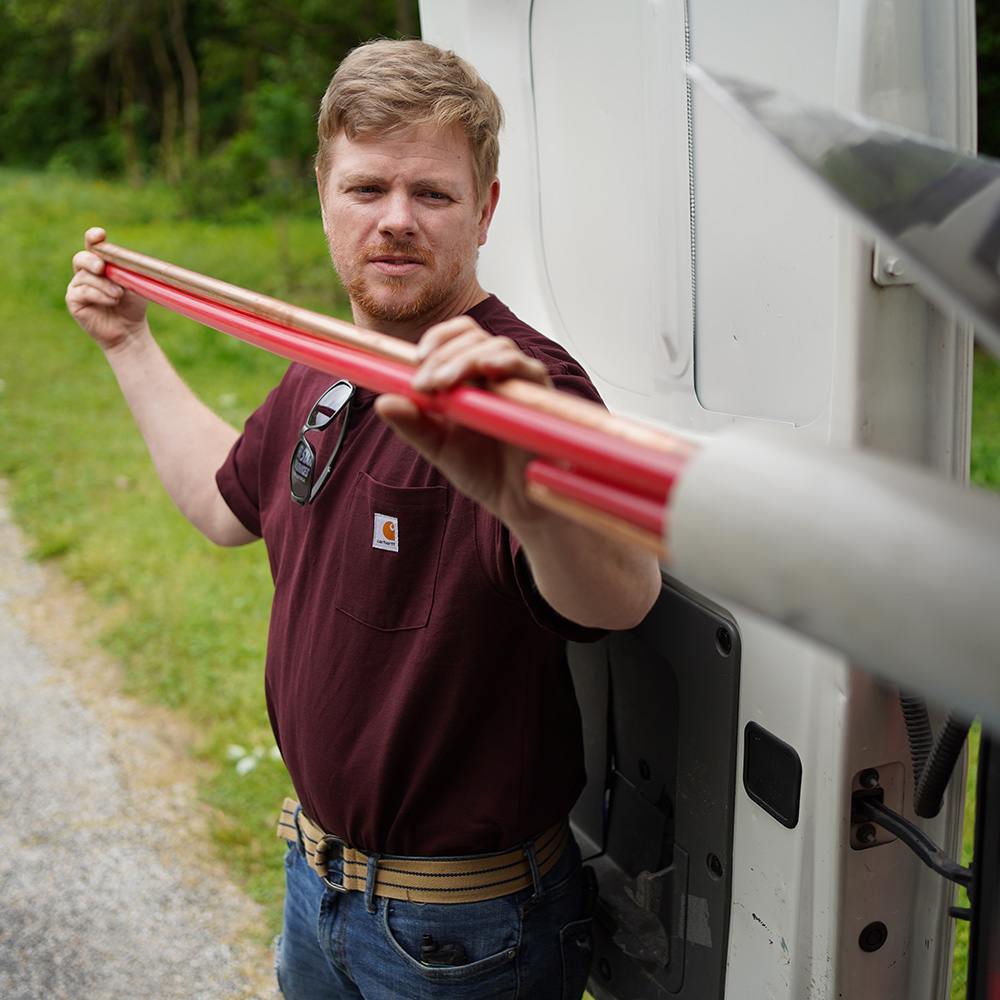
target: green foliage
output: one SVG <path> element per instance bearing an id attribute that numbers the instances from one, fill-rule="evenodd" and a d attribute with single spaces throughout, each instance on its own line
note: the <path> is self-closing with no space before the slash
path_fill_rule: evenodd
<path id="1" fill-rule="evenodd" d="M 315 109 L 338 60 L 355 44 L 376 36 L 419 35 L 418 0 L 174 0 L 3 0 L 0 4 L 0 165 L 70 169 L 92 176 L 125 175 L 135 184 L 148 177 L 165 177 L 180 187 L 185 211 L 212 218 L 245 217 L 241 207 L 249 199 L 259 200 L 263 217 L 271 215 L 277 203 L 302 207 L 311 198 Z M 977 0 L 980 149 L 1000 157 L 1000 7 Z"/>
<path id="2" fill-rule="evenodd" d="M 966 790 L 965 812 L 963 826 L 963 842 L 960 863 L 968 867 L 973 862 L 973 854 L 975 823 L 975 808 L 979 752 L 981 737 L 981 725 L 977 722 L 972 728 L 969 735 L 969 761 L 966 779 Z M 950 1000 L 965 1000 L 968 968 L 969 922 L 960 920 L 956 923 L 955 946 Z M 956 905 L 962 907 L 970 906 L 967 890 L 963 887 L 959 890 Z"/>
<path id="3" fill-rule="evenodd" d="M 90 169 L 109 169 L 115 165 L 106 158 L 107 149 L 90 133 L 95 123 L 86 102 L 73 82 L 73 47 L 71 33 L 63 28 L 37 32 L 18 12 L 18 5 L 0 4 L 0 159 L 15 163 L 44 164 L 59 150 L 67 146 L 82 150 L 82 165 Z"/>
<path id="4" fill-rule="evenodd" d="M 974 361 L 973 421 L 970 454 L 973 482 L 988 489 L 1000 490 L 1000 362 L 983 352 L 977 352 Z"/>
<path id="5" fill-rule="evenodd" d="M 318 213 L 269 223 L 201 224 L 181 217 L 175 193 L 153 183 L 135 191 L 124 185 L 45 174 L 23 174 L 0 168 L 0 261 L 5 279 L 0 303 L 0 476 L 9 481 L 16 516 L 34 542 L 34 558 L 54 560 L 67 577 L 82 584 L 98 605 L 101 642 L 125 664 L 127 688 L 134 696 L 172 706 L 195 724 L 199 737 L 191 751 L 205 763 L 203 793 L 212 808 L 216 838 L 237 875 L 276 916 L 281 891 L 280 852 L 272 842 L 273 816 L 290 786 L 283 766 L 265 755 L 251 773 L 239 774 L 227 754 L 228 745 L 273 746 L 264 705 L 262 674 L 272 584 L 263 546 L 220 551 L 201 538 L 174 509 L 161 486 L 102 354 L 68 317 L 62 297 L 85 227 L 103 223 L 115 241 L 238 284 L 344 316 L 344 298 L 333 278 Z M 279 378 L 285 362 L 153 306 L 150 314 L 161 344 L 195 392 L 237 427 Z"/>
<path id="6" fill-rule="evenodd" d="M 311 197 L 315 113 L 327 83 L 339 60 L 351 47 L 371 37 L 418 33 L 417 0 L 284 0 L 275 4 L 254 0 L 5 0 L 0 3 L 0 166 L 70 168 L 91 176 L 125 175 L 135 184 L 154 176 L 181 185 L 184 209 L 221 219 L 249 198 L 260 199 L 268 216 L 278 203 L 299 208 Z"/>
<path id="7" fill-rule="evenodd" d="M 1000 6 L 987 0 L 976 0 L 978 60 L 977 68 L 979 99 L 978 130 L 980 151 L 994 157 L 1000 157 Z"/>

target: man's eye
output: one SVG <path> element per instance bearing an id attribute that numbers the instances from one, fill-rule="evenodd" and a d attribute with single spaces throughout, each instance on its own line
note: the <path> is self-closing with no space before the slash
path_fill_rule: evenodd
<path id="1" fill-rule="evenodd" d="M 429 200 L 436 201 L 442 201 L 442 202 L 450 200 L 449 196 L 443 192 L 435 191 L 427 191 L 422 193 L 423 197 Z"/>

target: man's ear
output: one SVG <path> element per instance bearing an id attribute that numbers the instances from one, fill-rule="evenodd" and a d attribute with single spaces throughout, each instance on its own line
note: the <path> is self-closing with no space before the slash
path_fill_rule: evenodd
<path id="1" fill-rule="evenodd" d="M 494 178 L 489 188 L 485 201 L 483 205 L 479 222 L 479 246 L 485 245 L 487 239 L 488 230 L 498 203 L 500 191 L 499 178 Z"/>
<path id="2" fill-rule="evenodd" d="M 329 229 L 326 216 L 322 180 L 318 166 L 315 170 L 323 228 L 325 233 L 329 234 Z"/>

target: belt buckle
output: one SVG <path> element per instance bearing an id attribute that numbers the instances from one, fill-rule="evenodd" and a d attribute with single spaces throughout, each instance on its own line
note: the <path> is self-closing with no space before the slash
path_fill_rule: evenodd
<path id="1" fill-rule="evenodd" d="M 328 871 L 329 865 L 326 859 L 331 845 L 339 845 L 341 848 L 341 856 L 343 860 L 343 849 L 349 846 L 346 841 L 332 834 L 326 834 L 320 839 L 319 844 L 323 845 L 324 863 Z M 324 883 L 330 888 L 341 893 L 346 893 L 351 890 L 342 883 L 337 883 L 331 880 L 327 874 L 323 874 L 321 877 Z"/>

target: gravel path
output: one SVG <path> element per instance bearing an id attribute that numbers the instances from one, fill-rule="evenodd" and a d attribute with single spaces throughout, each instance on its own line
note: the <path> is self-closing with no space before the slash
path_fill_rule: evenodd
<path id="1" fill-rule="evenodd" d="M 0 482 L 0 812 L 0 998 L 12 1000 L 276 1000 L 269 949 L 261 944 L 263 925 L 261 909 L 225 878 L 207 848 L 205 807 L 197 802 L 195 769 L 187 754 L 188 734 L 166 714 L 121 697 L 117 667 L 95 651 L 85 636 L 86 602 L 57 576 L 26 559 L 27 545 L 9 516 Z"/>

